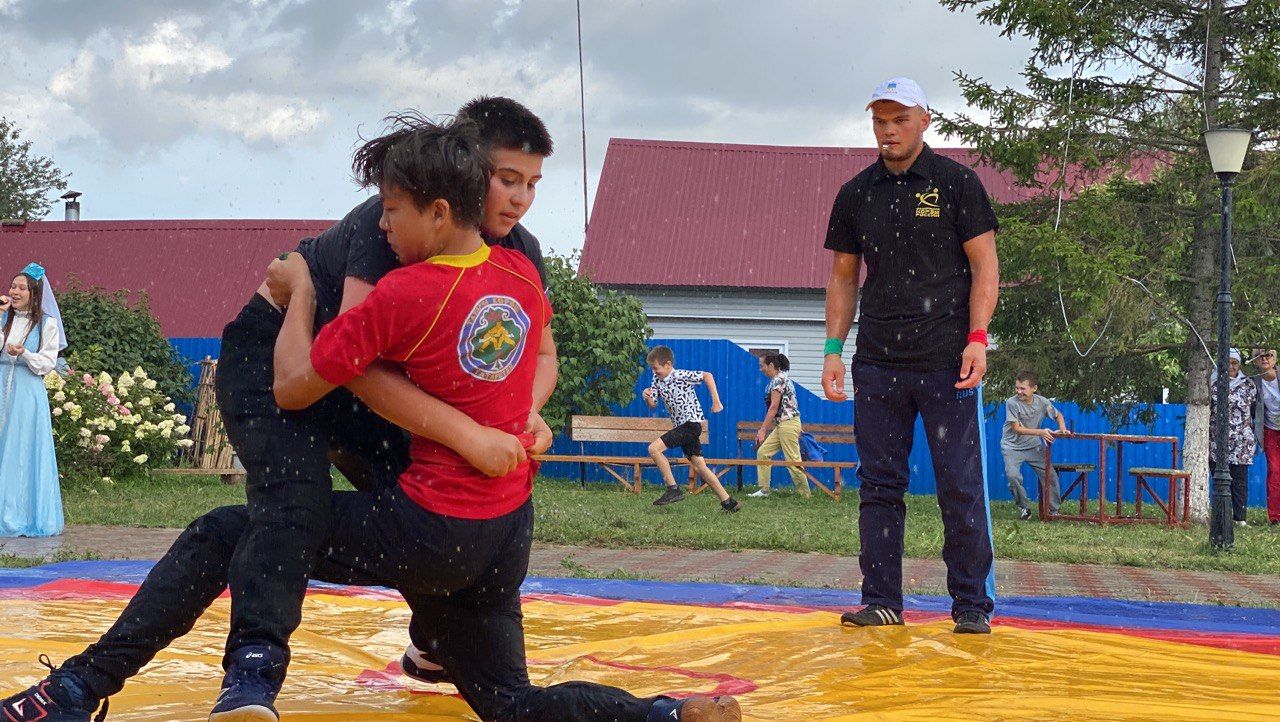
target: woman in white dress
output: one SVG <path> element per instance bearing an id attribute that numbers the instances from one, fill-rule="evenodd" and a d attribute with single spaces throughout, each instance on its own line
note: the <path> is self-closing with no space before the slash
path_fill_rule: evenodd
<path id="1" fill-rule="evenodd" d="M 0 320 L 2 324 L 3 350 L 0 354 L 0 537 L 57 535 L 63 531 L 64 522 L 48 395 L 42 378 L 55 369 L 62 342 L 60 325 L 51 293 L 46 293 L 44 269 L 34 262 L 13 278 L 8 296 L 0 296 Z"/>

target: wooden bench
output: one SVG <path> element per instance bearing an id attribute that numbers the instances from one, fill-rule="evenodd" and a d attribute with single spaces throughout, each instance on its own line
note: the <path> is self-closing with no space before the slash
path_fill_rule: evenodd
<path id="1" fill-rule="evenodd" d="M 579 463 L 580 479 L 585 485 L 585 468 L 587 464 L 597 464 L 627 490 L 639 495 L 642 485 L 642 467 L 655 463 L 648 455 L 634 456 L 587 455 L 582 445 L 588 442 L 640 443 L 647 445 L 672 428 L 671 422 L 665 418 L 643 417 L 617 417 L 576 415 L 571 418 L 569 433 L 571 440 L 579 443 L 582 453 L 575 455 L 539 455 L 538 461 Z M 706 445 L 709 439 L 706 421 L 699 441 Z M 630 471 L 630 479 L 619 473 L 618 469 Z M 675 465 L 689 462 L 672 458 L 671 463 Z"/>
<path id="2" fill-rule="evenodd" d="M 1135 521 L 1151 522 L 1158 523 L 1163 521 L 1170 526 L 1180 525 L 1185 526 L 1189 524 L 1190 488 L 1190 473 L 1180 469 L 1149 467 L 1131 467 L 1128 472 L 1136 478 L 1137 484 L 1135 491 L 1135 515 L 1131 518 Z M 1142 508 L 1144 496 L 1149 497 L 1164 513 L 1164 519 L 1143 517 Z M 1162 501 L 1149 479 L 1159 478 L 1167 480 L 1167 497 Z"/>
<path id="3" fill-rule="evenodd" d="M 1052 468 L 1058 474 L 1060 486 L 1063 477 L 1072 474 L 1077 475 L 1062 492 L 1060 496 L 1060 502 L 1065 503 L 1078 488 L 1080 506 L 1079 515 L 1087 515 L 1089 499 L 1088 474 L 1097 470 L 1096 464 L 1067 462 L 1052 464 Z M 1040 482 L 1039 500 L 1041 520 L 1047 520 L 1051 517 L 1063 516 L 1060 508 L 1058 514 L 1051 514 L 1048 506 L 1050 497 L 1048 488 L 1049 478 L 1047 474 Z"/>
<path id="4" fill-rule="evenodd" d="M 754 460 L 754 446 L 751 447 L 751 454 L 744 456 L 742 446 L 745 441 L 754 444 L 761 422 L 745 421 L 738 423 L 737 430 L 738 453 L 744 459 L 730 460 L 708 460 L 708 465 L 736 468 L 738 490 L 743 488 L 743 466 L 762 464 L 772 467 L 783 466 L 788 467 L 799 466 L 810 482 L 837 501 L 841 498 L 843 484 L 842 471 L 850 469 L 857 469 L 859 462 L 813 461 L 790 462 L 784 459 L 772 459 L 762 463 Z M 803 424 L 803 431 L 812 435 L 818 443 L 826 445 L 856 444 L 856 437 L 853 424 Z M 833 470 L 833 484 L 829 487 L 808 470 L 826 467 Z M 717 474 L 722 475 L 727 468 Z"/>
<path id="5" fill-rule="evenodd" d="M 581 481 L 585 484 L 585 469 L 587 464 L 597 464 L 627 490 L 639 494 L 642 488 L 642 471 L 655 462 L 648 456 L 587 455 L 582 444 L 590 442 L 639 443 L 648 444 L 671 429 L 671 423 L 665 418 L 588 416 L 578 415 L 572 417 L 569 429 L 570 439 L 579 443 L 583 453 L 575 455 L 541 455 L 536 458 L 543 462 L 579 463 Z M 802 463 L 807 477 L 828 495 L 837 500 L 841 497 L 843 484 L 842 471 L 857 468 L 858 462 L 806 461 Z M 706 458 L 706 463 L 719 478 L 723 478 L 730 470 L 737 469 L 739 473 L 739 489 L 742 489 L 741 468 L 762 463 L 773 467 L 795 465 L 785 460 L 758 462 L 753 458 L 722 459 Z M 805 428 L 821 443 L 854 443 L 853 427 L 849 425 L 815 424 Z M 689 493 L 698 494 L 706 488 L 686 459 L 671 458 L 671 464 L 689 466 Z M 814 477 L 808 470 L 822 468 L 833 469 L 834 483 L 829 487 Z M 745 438 L 753 439 L 759 423 L 741 422 L 738 429 L 739 442 Z M 709 438 L 706 421 L 699 441 L 707 445 Z"/>

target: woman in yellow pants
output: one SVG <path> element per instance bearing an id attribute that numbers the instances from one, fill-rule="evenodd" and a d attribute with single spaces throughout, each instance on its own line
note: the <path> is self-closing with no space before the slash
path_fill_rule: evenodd
<path id="1" fill-rule="evenodd" d="M 764 355 L 760 360 L 760 371 L 770 379 L 766 392 L 767 411 L 756 438 L 758 450 L 757 459 L 761 461 L 770 460 L 780 449 L 785 460 L 799 462 L 801 458 L 799 442 L 802 428 L 794 387 L 787 374 L 790 367 L 789 359 L 781 353 Z M 771 465 L 759 464 L 757 468 L 758 490 L 748 496 L 758 498 L 769 497 L 772 471 Z M 799 466 L 787 468 L 797 492 L 806 498 L 811 495 L 807 478 Z"/>

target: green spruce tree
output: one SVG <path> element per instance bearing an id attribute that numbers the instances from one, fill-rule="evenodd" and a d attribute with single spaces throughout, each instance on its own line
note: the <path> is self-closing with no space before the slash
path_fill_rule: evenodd
<path id="1" fill-rule="evenodd" d="M 1220 221 L 1218 183 L 1211 173 L 1200 135 L 1206 128 L 1234 124 L 1259 130 L 1242 182 L 1235 253 L 1241 289 L 1234 315 L 1237 339 L 1262 342 L 1275 332 L 1275 254 L 1278 248 L 1273 198 L 1280 173 L 1269 154 L 1280 138 L 1280 0 L 1200 0 L 940 0 L 951 11 L 971 11 L 1005 35 L 1029 37 L 1034 46 L 1023 72 L 1026 90 L 998 86 L 960 71 L 955 74 L 968 103 L 987 117 L 959 114 L 940 118 L 939 128 L 1030 183 L 1064 186 L 1070 196 L 1091 180 L 1147 163 L 1156 177 L 1150 189 L 1119 181 L 1083 194 L 1066 208 L 1056 232 L 1057 206 L 1018 210 L 1002 243 L 1003 278 L 1025 289 L 1007 294 L 997 315 L 999 323 L 1031 330 L 1022 334 L 1008 327 L 1014 360 L 1055 357 L 1066 376 L 1095 378 L 1076 389 L 1100 395 L 1099 401 L 1152 400 L 1156 383 L 1179 383 L 1174 395 L 1187 401 L 1185 467 L 1193 473 L 1193 514 L 1207 518 L 1209 377 L 1216 345 L 1215 302 Z M 1025 311 L 1010 302 L 1039 294 L 1040 304 Z M 1058 284 L 1067 321 L 1059 311 Z"/>

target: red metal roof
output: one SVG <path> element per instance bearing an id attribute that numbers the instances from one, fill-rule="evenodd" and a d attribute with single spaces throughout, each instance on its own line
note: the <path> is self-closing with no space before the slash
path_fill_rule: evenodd
<path id="1" fill-rule="evenodd" d="M 113 290 L 146 291 L 150 305 L 167 337 L 220 337 L 223 325 L 232 320 L 261 283 L 272 257 L 295 247 L 299 240 L 327 229 L 334 221 L 316 220 L 159 220 L 151 221 L 38 221 L 19 226 L 0 226 L 0 273 L 15 273 L 33 259 L 45 266 L 55 291 L 61 289 L 73 274 L 85 283 Z"/>
<path id="2" fill-rule="evenodd" d="M 879 157 L 875 148 L 791 147 L 626 139 L 610 139 L 583 251 L 580 271 L 600 283 L 615 285 L 701 287 L 825 288 L 830 270 L 830 253 L 822 248 L 832 204 L 839 187 Z M 1044 191 L 1017 186 L 1012 175 L 980 163 L 969 149 L 936 147 L 934 151 L 974 168 L 992 200 L 1006 204 L 1031 198 Z M 1145 177 L 1150 174 L 1149 163 L 1134 174 Z"/>

